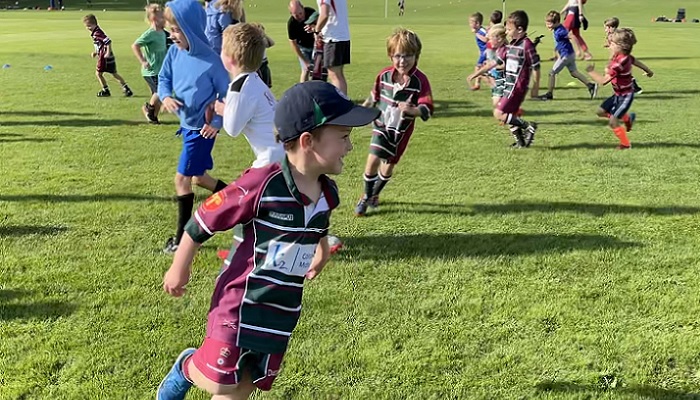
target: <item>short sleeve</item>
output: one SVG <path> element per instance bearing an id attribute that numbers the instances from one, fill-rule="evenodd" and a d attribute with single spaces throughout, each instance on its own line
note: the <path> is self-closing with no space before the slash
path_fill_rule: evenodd
<path id="1" fill-rule="evenodd" d="M 202 203 L 188 223 L 185 229 L 195 242 L 203 243 L 218 232 L 228 231 L 238 224 L 247 224 L 255 217 L 257 210 L 257 203 L 262 182 L 261 175 L 249 169 L 238 179 L 222 190 L 213 194 Z"/>
<path id="2" fill-rule="evenodd" d="M 154 41 L 153 39 L 153 35 L 154 31 L 150 29 L 143 33 L 138 37 L 134 43 L 140 46 L 144 46 L 148 45 Z"/>
<path id="3" fill-rule="evenodd" d="M 430 83 L 425 75 L 421 74 L 419 78 L 420 79 L 421 87 L 417 103 L 419 108 L 421 108 L 421 118 L 425 120 L 429 119 L 432 115 L 434 111 L 433 99 L 432 94 Z"/>

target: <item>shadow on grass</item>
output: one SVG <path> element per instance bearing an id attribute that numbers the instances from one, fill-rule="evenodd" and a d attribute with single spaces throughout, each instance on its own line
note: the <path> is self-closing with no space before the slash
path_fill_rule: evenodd
<path id="1" fill-rule="evenodd" d="M 367 258 L 379 260 L 402 259 L 409 257 L 434 258 L 451 258 L 509 256 L 516 256 L 545 253 L 563 253 L 576 250 L 620 249 L 641 246 L 641 244 L 622 241 L 612 236 L 604 235 L 569 234 L 529 234 L 483 233 L 474 234 L 464 233 L 441 233 L 439 234 L 407 234 L 383 235 L 345 238 L 346 250 L 340 253 L 349 258 Z"/>
<path id="2" fill-rule="evenodd" d="M 30 142 L 38 143 L 47 142 L 54 142 L 58 140 L 54 138 L 47 138 L 25 137 L 21 137 L 24 135 L 14 134 L 0 134 L 0 143 L 7 143 Z"/>
<path id="3" fill-rule="evenodd" d="M 39 110 L 0 110 L 0 115 L 11 116 L 26 116 L 30 117 L 49 116 L 87 116 L 91 115 L 95 116 L 95 113 L 73 112 L 69 111 Z"/>
<path id="4" fill-rule="evenodd" d="M 435 117 L 473 116 L 476 117 L 489 117 L 493 118 L 493 110 L 485 108 L 484 109 L 482 104 L 465 101 L 436 101 L 434 104 Z M 568 114 L 575 113 L 575 110 L 555 109 L 549 109 L 547 110 L 525 110 L 525 118 L 532 116 L 563 114 Z"/>
<path id="5" fill-rule="evenodd" d="M 120 126 L 149 126 L 146 121 L 107 119 L 86 119 L 73 118 L 69 119 L 34 120 L 10 121 L 3 122 L 4 126 L 38 126 L 45 127 L 50 126 L 73 127 L 97 127 Z M 178 124 L 178 121 L 161 121 L 161 125 L 173 125 Z"/>
<path id="6" fill-rule="evenodd" d="M 6 321 L 20 319 L 36 319 L 41 320 L 54 319 L 71 314 L 78 308 L 73 304 L 57 301 L 37 301 L 7 304 L 5 304 L 9 301 L 29 296 L 33 293 L 24 290 L 4 289 L 0 289 L 0 321 Z"/>
<path id="7" fill-rule="evenodd" d="M 68 228 L 60 226 L 42 226 L 20 225 L 11 225 L 7 226 L 0 226 L 0 237 L 21 236 L 36 235 L 49 236 L 57 235 L 67 230 Z"/>
<path id="8" fill-rule="evenodd" d="M 576 150 L 580 149 L 587 150 L 612 149 L 616 146 L 612 143 L 578 143 L 574 144 L 548 147 L 551 150 L 563 151 L 570 150 Z M 700 149 L 700 144 L 694 143 L 655 142 L 649 142 L 645 143 L 633 142 L 633 149 L 648 148 L 687 148 Z"/>
<path id="9" fill-rule="evenodd" d="M 51 203 L 72 202 L 94 202 L 117 201 L 173 201 L 173 197 L 115 193 L 115 194 L 74 195 L 33 194 L 23 195 L 0 195 L 0 201 L 16 202 L 29 201 L 34 201 Z"/>
<path id="10" fill-rule="evenodd" d="M 367 216 L 404 212 L 423 214 L 440 214 L 470 216 L 481 214 L 508 214 L 531 213 L 535 212 L 546 213 L 571 212 L 581 214 L 587 214 L 598 217 L 608 214 L 641 214 L 662 216 L 669 215 L 684 215 L 700 213 L 700 207 L 670 206 L 645 206 L 589 203 L 569 202 L 545 202 L 541 203 L 531 202 L 514 202 L 503 204 L 476 204 L 470 205 L 424 202 L 390 202 L 381 203 L 379 211 L 371 212 Z"/>
<path id="11" fill-rule="evenodd" d="M 602 384 L 598 385 L 579 384 L 570 382 L 543 382 L 536 385 L 537 390 L 544 392 L 570 393 L 581 392 L 586 392 L 590 393 L 594 396 L 600 396 L 606 393 L 616 393 L 638 399 L 638 398 L 658 400 L 685 399 L 700 400 L 700 391 L 694 392 L 686 392 L 678 390 L 666 389 L 645 385 L 629 385 L 609 388 Z"/>

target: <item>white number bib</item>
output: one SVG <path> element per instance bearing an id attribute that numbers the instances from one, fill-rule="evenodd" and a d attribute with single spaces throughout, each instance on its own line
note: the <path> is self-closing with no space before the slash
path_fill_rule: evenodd
<path id="1" fill-rule="evenodd" d="M 317 245 L 313 244 L 308 244 L 304 245 L 295 243 L 286 243 L 273 240 L 270 241 L 264 263 L 261 268 L 265 270 L 271 270 L 283 273 L 289 275 L 303 277 L 307 272 L 310 266 L 316 250 Z"/>
<path id="2" fill-rule="evenodd" d="M 518 71 L 519 62 L 517 60 L 511 59 L 507 59 L 506 64 L 506 71 L 510 72 L 517 73 Z"/>

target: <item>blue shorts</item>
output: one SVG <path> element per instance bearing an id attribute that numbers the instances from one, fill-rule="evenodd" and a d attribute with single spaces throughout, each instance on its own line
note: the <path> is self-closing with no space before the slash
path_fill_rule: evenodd
<path id="1" fill-rule="evenodd" d="M 476 66 L 479 67 L 483 65 L 487 58 L 485 50 L 484 52 L 480 53 L 480 55 L 477 61 L 477 62 Z"/>
<path id="2" fill-rule="evenodd" d="M 178 165 L 177 172 L 188 177 L 204 175 L 205 172 L 213 168 L 213 160 L 211 153 L 215 142 L 215 138 L 207 139 L 201 136 L 199 130 L 190 130 L 182 127 L 178 130 L 177 135 L 182 135 L 183 139 L 183 146 Z"/>
<path id="3" fill-rule="evenodd" d="M 634 97 L 634 92 L 629 94 L 620 96 L 614 95 L 610 97 L 603 102 L 600 107 L 607 112 L 616 118 L 619 119 L 626 114 L 629 110 L 632 104 Z"/>

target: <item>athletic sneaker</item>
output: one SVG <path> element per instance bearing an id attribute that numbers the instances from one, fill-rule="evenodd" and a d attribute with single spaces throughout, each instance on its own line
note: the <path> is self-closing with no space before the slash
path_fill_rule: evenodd
<path id="1" fill-rule="evenodd" d="M 355 215 L 359 217 L 365 216 L 367 211 L 368 205 L 368 200 L 365 195 L 362 195 L 359 200 L 355 208 Z"/>
<path id="2" fill-rule="evenodd" d="M 180 244 L 175 242 L 176 238 L 174 237 L 170 237 L 166 242 L 166 243 L 162 251 L 163 251 L 164 254 L 172 255 L 173 254 L 177 251 L 179 245 Z"/>
<path id="3" fill-rule="evenodd" d="M 332 254 L 334 254 L 340 250 L 343 246 L 343 242 L 337 237 L 332 235 L 328 235 L 327 238 L 329 246 L 330 252 Z"/>
<path id="4" fill-rule="evenodd" d="M 97 97 L 110 97 L 111 95 L 111 93 L 109 89 L 103 89 L 98 92 L 97 93 Z"/>
<path id="5" fill-rule="evenodd" d="M 523 132 L 521 128 L 517 128 L 515 131 L 511 130 L 511 134 L 515 140 L 515 141 L 511 146 L 512 148 L 517 149 L 526 147 Z"/>
<path id="6" fill-rule="evenodd" d="M 142 106 L 142 111 L 148 122 L 152 124 L 160 124 L 159 120 L 158 119 L 154 114 L 155 110 L 155 108 L 148 103 L 145 103 L 143 107 Z"/>
<path id="7" fill-rule="evenodd" d="M 624 121 L 627 132 L 630 132 L 636 119 L 636 113 L 632 112 L 628 114 L 629 119 L 627 120 L 629 121 Z"/>
<path id="8" fill-rule="evenodd" d="M 633 80 L 634 92 L 636 95 L 641 94 L 643 93 L 643 89 L 637 84 L 636 80 L 637 79 Z"/>
<path id="9" fill-rule="evenodd" d="M 122 88 L 123 92 L 126 97 L 130 97 L 133 96 L 133 92 L 132 91 L 128 86 L 129 85 L 124 85 Z"/>
<path id="10" fill-rule="evenodd" d="M 590 94 L 590 98 L 593 99 L 597 96 L 597 94 L 599 86 L 597 83 L 588 83 L 587 86 Z"/>
<path id="11" fill-rule="evenodd" d="M 620 144 L 615 148 L 618 150 L 626 150 L 631 149 L 631 145 L 629 146 L 625 146 Z"/>
<path id="12" fill-rule="evenodd" d="M 161 382 L 157 390 L 157 400 L 184 400 L 188 391 L 192 386 L 192 382 L 188 381 L 185 376 L 183 370 L 183 362 L 195 352 L 195 348 L 188 348 L 181 352 L 170 371 Z"/>
<path id="13" fill-rule="evenodd" d="M 537 123 L 533 122 L 530 122 L 528 126 L 523 132 L 525 147 L 530 147 L 531 145 L 534 141 L 536 132 L 538 127 Z"/>
<path id="14" fill-rule="evenodd" d="M 379 205 L 379 199 L 378 195 L 374 195 L 367 200 L 367 204 L 370 208 L 374 209 L 378 209 Z"/>
<path id="15" fill-rule="evenodd" d="M 553 100 L 553 94 L 550 92 L 548 92 L 543 95 L 536 97 L 540 100 L 545 101 Z"/>

